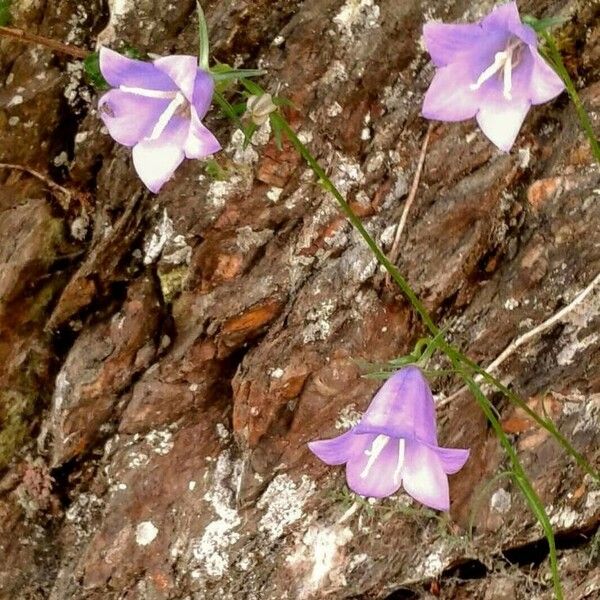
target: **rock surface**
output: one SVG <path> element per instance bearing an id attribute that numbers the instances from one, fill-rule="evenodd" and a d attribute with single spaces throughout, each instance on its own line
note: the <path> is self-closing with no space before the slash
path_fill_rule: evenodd
<path id="1" fill-rule="evenodd" d="M 25 172 L 0 169 L 0 575 L 0 598 L 68 600 L 234 598 L 263 600 L 325 598 L 552 598 L 543 534 L 506 472 L 508 464 L 474 400 L 463 393 L 439 411 L 442 443 L 473 450 L 467 468 L 451 478 L 452 508 L 447 518 L 419 508 L 405 495 L 373 504 L 357 503 L 344 490 L 343 470 L 326 468 L 310 455 L 305 442 L 344 430 L 368 402 L 378 383 L 362 378 L 356 360 L 383 361 L 408 351 L 423 332 L 406 301 L 388 285 L 368 251 L 289 146 L 278 151 L 265 126 L 245 151 L 239 134 L 215 113 L 208 120 L 226 149 L 217 159 L 225 178 L 213 179 L 203 163 L 187 161 L 158 197 L 145 192 L 132 169 L 129 150 L 113 145 L 96 115 L 94 91 L 84 82 L 81 63 L 0 38 L 0 161 L 39 170 L 69 190 L 68 200 Z M 551 104 L 532 110 L 511 154 L 496 152 L 472 122 L 434 125 L 416 202 L 403 237 L 398 265 L 454 342 L 482 364 L 488 364 L 514 339 L 567 304 L 600 270 L 600 173 L 565 94 Z M 433 73 L 419 38 L 424 19 L 471 20 L 490 10 L 492 2 L 363 0 L 236 0 L 205 3 L 216 58 L 269 71 L 264 84 L 294 102 L 289 118 L 387 252 L 416 167 L 427 124 L 419 116 L 420 101 Z M 600 291 L 595 292 L 563 321 L 504 362 L 499 374 L 541 414 L 546 412 L 589 462 L 598 465 L 600 402 Z M 548 511 L 556 532 L 566 598 L 596 598 L 600 592 L 598 553 L 600 493 L 551 438 L 499 397 L 500 418 Z M 16 2 L 15 25 L 91 49 L 97 41 L 158 53 L 193 53 L 196 47 L 193 1 Z M 539 16 L 570 15 L 559 40 L 596 127 L 600 131 L 599 4 L 581 1 L 528 0 L 521 11 Z M 450 395 L 459 382 L 447 378 L 434 384 L 439 395 Z"/>

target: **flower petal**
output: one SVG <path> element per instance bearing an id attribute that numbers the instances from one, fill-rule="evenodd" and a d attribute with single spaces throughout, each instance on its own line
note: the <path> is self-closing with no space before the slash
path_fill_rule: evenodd
<path id="1" fill-rule="evenodd" d="M 211 131 L 202 124 L 195 114 L 193 114 L 187 138 L 184 149 L 186 157 L 192 159 L 200 159 L 218 152 L 222 147 Z"/>
<path id="2" fill-rule="evenodd" d="M 477 115 L 477 121 L 483 132 L 498 148 L 507 152 L 512 148 L 526 115 L 532 103 L 527 99 L 515 97 L 509 101 L 503 98 L 501 92 L 496 93 L 496 90 L 489 90 Z"/>
<path id="3" fill-rule="evenodd" d="M 532 45 L 537 45 L 537 36 L 534 30 L 530 27 L 522 23 L 516 2 L 510 2 L 495 7 L 493 11 L 482 20 L 481 25 L 486 33 L 496 33 L 502 31 L 507 33 L 506 42 L 508 38 L 512 34 L 518 37 L 527 44 Z"/>
<path id="4" fill-rule="evenodd" d="M 383 498 L 393 494 L 401 487 L 401 472 L 398 468 L 399 456 L 399 439 L 389 438 L 387 442 L 374 461 L 369 466 L 370 455 L 365 452 L 372 452 L 375 441 L 380 436 L 368 435 L 356 435 L 361 446 L 353 449 L 353 456 L 347 461 L 346 472 L 347 485 L 356 493 L 366 497 Z"/>
<path id="5" fill-rule="evenodd" d="M 481 27 L 477 24 L 449 24 L 434 22 L 427 22 L 423 28 L 423 37 L 426 48 L 431 57 L 433 63 L 438 67 L 442 67 L 462 58 L 472 52 L 477 52 L 482 43 L 485 43 L 486 38 Z"/>
<path id="6" fill-rule="evenodd" d="M 435 509 L 445 511 L 449 509 L 449 489 L 447 476 L 443 468 L 442 461 L 435 450 L 423 444 L 407 440 L 405 462 L 403 473 L 403 484 L 405 491 L 418 501 L 427 506 Z"/>
<path id="7" fill-rule="evenodd" d="M 174 55 L 159 58 L 154 61 L 154 66 L 160 71 L 166 74 L 177 86 L 183 93 L 188 101 L 192 102 L 196 77 L 198 69 L 197 58 L 193 56 L 185 55 Z"/>
<path id="8" fill-rule="evenodd" d="M 350 431 L 331 439 L 314 441 L 308 443 L 309 449 L 321 460 L 329 465 L 338 465 L 346 463 L 353 456 L 361 452 L 365 441 L 363 438 L 368 436 L 356 436 L 351 429 Z"/>
<path id="9" fill-rule="evenodd" d="M 536 49 L 528 48 L 523 58 L 523 64 L 518 67 L 517 76 L 521 68 L 526 78 L 526 83 L 527 87 L 524 93 L 531 103 L 535 105 L 547 102 L 559 95 L 565 88 L 564 83 L 557 74 L 547 63 L 541 56 Z M 520 90 L 520 83 L 515 83 L 516 88 Z"/>
<path id="10" fill-rule="evenodd" d="M 426 94 L 423 103 L 422 114 L 425 118 L 446 121 L 460 121 L 474 117 L 481 102 L 481 95 L 480 90 L 471 90 L 469 86 L 476 81 L 480 73 L 487 67 L 483 62 L 479 69 L 466 61 L 459 61 L 438 69 Z"/>
<path id="11" fill-rule="evenodd" d="M 415 439 L 437 446 L 437 438 L 435 418 L 435 404 L 427 381 L 419 369 L 413 366 L 408 366 L 400 370 L 387 380 L 379 390 L 359 423 L 353 430 L 357 433 L 383 434 L 397 438 Z"/>
<path id="12" fill-rule="evenodd" d="M 171 79 L 159 70 L 151 63 L 133 59 L 124 56 L 108 48 L 102 47 L 99 53 L 99 60 L 100 70 L 103 76 L 110 85 L 117 88 L 121 85 L 132 87 L 165 91 L 173 91 L 178 88 Z"/>
<path id="13" fill-rule="evenodd" d="M 210 75 L 198 68 L 196 75 L 193 94 L 192 103 L 195 108 L 200 119 L 204 118 L 210 107 L 214 90 L 214 80 Z"/>
<path id="14" fill-rule="evenodd" d="M 133 148 L 133 160 L 136 171 L 144 183 L 152 192 L 157 193 L 160 189 L 171 177 L 184 158 L 184 149 L 189 129 L 189 121 L 180 117 L 173 117 L 160 136 L 154 140 L 143 140 Z"/>
<path id="15" fill-rule="evenodd" d="M 102 96 L 99 102 L 99 115 L 110 133 L 111 137 L 121 144 L 131 147 L 150 134 L 156 122 L 169 104 L 168 100 L 145 97 L 132 94 L 114 88 Z"/>
<path id="16" fill-rule="evenodd" d="M 453 474 L 457 472 L 462 468 L 469 458 L 470 452 L 468 449 L 459 449 L 438 447 L 434 449 L 441 461 L 443 470 L 447 474 Z"/>

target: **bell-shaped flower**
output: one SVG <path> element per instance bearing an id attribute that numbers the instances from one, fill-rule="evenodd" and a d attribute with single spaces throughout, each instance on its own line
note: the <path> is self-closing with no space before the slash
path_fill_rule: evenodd
<path id="1" fill-rule="evenodd" d="M 433 22 L 425 24 L 423 32 L 425 45 L 435 65 L 438 69 L 424 99 L 422 113 L 425 118 L 445 121 L 461 121 L 475 117 L 484 134 L 503 151 L 510 151 L 530 106 L 548 102 L 564 90 L 563 81 L 538 53 L 536 32 L 521 21 L 516 3 L 511 2 L 497 7 L 478 24 L 446 24 Z"/>
<path id="2" fill-rule="evenodd" d="M 449 510 L 449 489 L 447 475 L 455 473 L 462 468 L 469 456 L 469 450 L 438 447 L 434 400 L 427 381 L 418 367 L 408 366 L 400 370 L 388 379 L 375 395 L 369 407 L 358 424 L 347 432 L 333 439 L 310 442 L 309 447 L 314 454 L 329 465 L 346 465 L 346 477 L 349 488 L 358 494 L 367 497 L 382 498 L 392 495 L 401 487 L 416 500 L 429 507 L 440 510 Z"/>
<path id="3" fill-rule="evenodd" d="M 213 79 L 209 73 L 200 69 L 194 56 L 177 55 L 164 57 L 148 62 L 128 58 L 107 48 L 101 48 L 100 53 L 100 70 L 107 82 L 115 88 L 103 95 L 99 102 L 99 113 L 111 136 L 119 143 L 133 148 L 133 163 L 138 174 L 146 186 L 155 194 L 169 180 L 184 158 L 197 159 L 206 157 L 220 150 L 221 146 L 215 136 L 200 122 L 210 107 L 214 89 Z"/>

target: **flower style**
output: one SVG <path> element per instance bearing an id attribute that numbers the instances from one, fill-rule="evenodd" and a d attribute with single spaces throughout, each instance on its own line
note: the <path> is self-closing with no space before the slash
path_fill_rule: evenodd
<path id="1" fill-rule="evenodd" d="M 107 82 L 115 88 L 103 95 L 99 102 L 99 113 L 111 136 L 119 143 L 132 148 L 134 168 L 146 186 L 155 194 L 169 180 L 184 158 L 197 159 L 206 157 L 220 150 L 221 146 L 216 138 L 201 122 L 210 107 L 214 89 L 212 76 L 198 67 L 196 58 L 192 56 L 177 55 L 158 58 L 152 63 L 131 59 L 109 49 L 103 47 L 100 51 L 100 69 Z"/>
<path id="2" fill-rule="evenodd" d="M 408 494 L 426 506 L 440 510 L 449 510 L 449 491 L 447 475 L 455 473 L 463 467 L 469 456 L 469 450 L 438 447 L 434 401 L 427 381 L 420 370 L 412 365 L 400 370 L 390 377 L 379 390 L 359 423 L 349 431 L 333 439 L 310 442 L 309 449 L 328 465 L 346 464 L 346 476 L 348 485 L 355 493 L 369 497 L 382 498 L 394 494 L 402 485 Z"/>
<path id="3" fill-rule="evenodd" d="M 478 24 L 461 24 L 426 23 L 423 31 L 426 48 L 438 69 L 424 99 L 422 113 L 425 118 L 447 121 L 462 121 L 476 116 L 479 125 L 486 136 L 503 151 L 510 151 L 530 106 L 547 102 L 565 90 L 562 80 L 537 51 L 537 37 L 535 31 L 521 21 L 516 3 L 512 2 L 497 7 Z"/>

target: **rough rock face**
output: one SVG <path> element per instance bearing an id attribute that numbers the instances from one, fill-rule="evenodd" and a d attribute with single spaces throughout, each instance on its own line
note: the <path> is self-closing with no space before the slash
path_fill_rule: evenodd
<path id="1" fill-rule="evenodd" d="M 408 305 L 387 283 L 365 247 L 289 146 L 279 153 L 264 126 L 244 151 L 240 135 L 215 114 L 209 122 L 227 150 L 216 158 L 224 176 L 214 179 L 201 162 L 186 162 L 158 197 L 145 192 L 133 172 L 129 152 L 112 144 L 95 113 L 95 94 L 84 82 L 80 63 L 0 38 L 0 161 L 43 171 L 70 191 L 69 201 L 23 171 L 0 169 L 0 593 L 5 599 L 138 599 L 481 598 L 487 600 L 552 597 L 543 534 L 506 473 L 507 463 L 474 400 L 465 392 L 440 410 L 441 442 L 473 450 L 467 468 L 451 478 L 452 510 L 447 518 L 419 508 L 404 494 L 369 506 L 345 494 L 342 470 L 325 468 L 308 453 L 305 442 L 345 429 L 368 402 L 377 382 L 362 378 L 355 359 L 381 361 L 406 352 L 423 332 Z M 600 270 L 600 175 L 565 95 L 531 113 L 512 153 L 497 153 L 472 122 L 434 126 L 419 191 L 403 237 L 398 265 L 458 346 L 486 365 L 515 338 L 566 305 Z M 217 59 L 269 70 L 265 84 L 294 102 L 290 119 L 384 248 L 389 251 L 428 125 L 419 116 L 420 101 L 433 72 L 419 40 L 425 18 L 472 19 L 488 11 L 493 2 L 389 0 L 215 0 L 205 3 Z M 591 463 L 598 464 L 600 401 L 600 294 L 598 290 L 559 324 L 512 356 L 499 373 L 538 411 L 546 413 Z M 600 493 L 549 436 L 500 398 L 496 408 L 556 528 L 566 598 L 596 598 L 599 592 L 598 537 Z M 15 23 L 36 32 L 92 48 L 97 38 L 116 47 L 125 43 L 147 52 L 195 52 L 194 1 L 16 2 Z M 523 0 L 521 11 L 539 16 L 572 15 L 559 40 L 596 126 L 600 131 L 599 4 L 585 1 Z M 436 391 L 449 396 L 458 381 L 436 381 Z"/>

